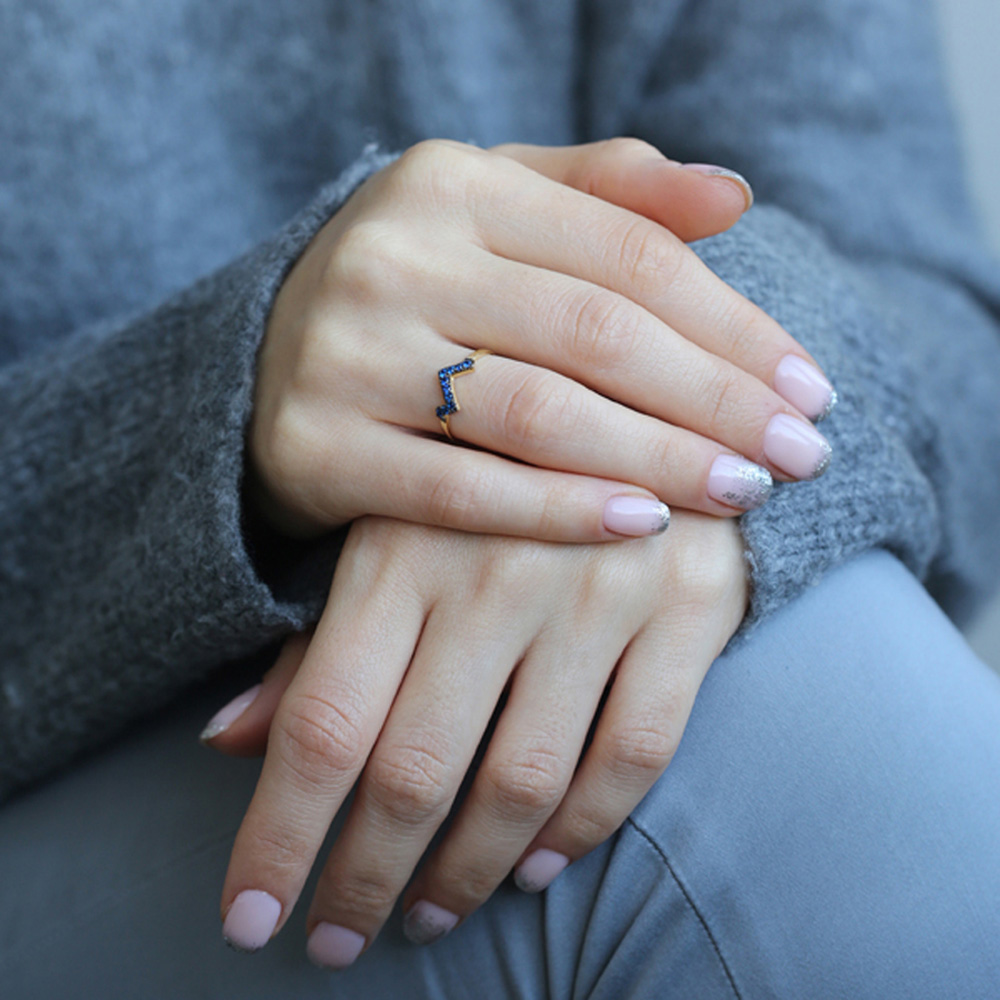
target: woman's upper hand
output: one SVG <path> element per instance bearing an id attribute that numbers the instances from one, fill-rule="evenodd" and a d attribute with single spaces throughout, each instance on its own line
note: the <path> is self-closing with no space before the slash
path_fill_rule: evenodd
<path id="1" fill-rule="evenodd" d="M 490 150 L 438 140 L 420 143 L 362 185 L 312 242 L 278 293 L 261 350 L 249 440 L 251 500 L 271 523 L 285 533 L 309 537 L 368 512 L 468 530 L 564 541 L 594 541 L 661 530 L 667 523 L 663 502 L 719 515 L 733 515 L 767 500 L 772 473 L 782 478 L 810 478 L 823 471 L 830 449 L 808 420 L 824 414 L 833 392 L 806 352 L 771 318 L 715 276 L 682 241 L 718 232 L 736 221 L 748 203 L 742 185 L 670 162 L 646 143 L 628 139 L 564 148 L 509 145 Z M 461 362 L 478 348 L 493 351 L 453 386 L 462 410 L 449 417 L 453 436 L 478 448 L 458 448 L 443 437 L 436 409 L 445 403 L 437 372 Z"/>
<path id="2" fill-rule="evenodd" d="M 364 518 L 352 524 L 326 609 L 313 635 L 292 636 L 251 702 L 237 700 L 206 733 L 213 746 L 234 753 L 267 752 L 258 786 L 237 836 L 222 896 L 223 933 L 238 948 L 262 947 L 288 919 L 335 815 L 357 781 L 352 805 L 323 871 L 308 914 L 309 953 L 320 965 L 344 966 L 373 941 L 449 810 L 500 699 L 507 698 L 468 793 L 444 836 L 405 892 L 406 933 L 417 942 L 432 941 L 480 906 L 513 868 L 520 887 L 536 891 L 615 831 L 671 761 L 704 674 L 742 620 L 747 597 L 741 542 L 735 521 L 682 512 L 677 515 L 669 546 L 644 538 L 624 546 L 582 546 L 474 535 L 380 518 Z M 598 723 L 577 769 L 595 715 Z"/>

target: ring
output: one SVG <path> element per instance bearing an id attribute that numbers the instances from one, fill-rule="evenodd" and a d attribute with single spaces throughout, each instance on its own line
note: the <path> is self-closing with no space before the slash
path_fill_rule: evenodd
<path id="1" fill-rule="evenodd" d="M 450 430 L 449 421 L 451 414 L 461 411 L 454 390 L 453 379 L 474 370 L 475 363 L 479 358 L 494 353 L 488 349 L 478 349 L 460 363 L 441 369 L 437 375 L 445 403 L 437 407 L 435 411 L 445 435 L 451 440 L 455 440 Z"/>

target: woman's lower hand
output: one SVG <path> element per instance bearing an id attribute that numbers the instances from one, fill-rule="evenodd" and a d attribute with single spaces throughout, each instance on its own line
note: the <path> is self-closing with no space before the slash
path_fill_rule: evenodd
<path id="1" fill-rule="evenodd" d="M 714 275 L 682 240 L 709 236 L 735 223 L 747 204 L 740 185 L 676 165 L 638 139 L 564 148 L 508 145 L 489 150 L 437 139 L 419 144 L 364 183 L 315 238 L 287 279 L 275 302 L 261 350 L 249 440 L 250 500 L 279 531 L 307 538 L 369 513 L 476 531 L 563 541 L 598 541 L 661 530 L 667 522 L 662 502 L 724 516 L 761 504 L 770 493 L 770 472 L 784 479 L 811 478 L 823 470 L 830 448 L 810 423 L 832 403 L 832 390 L 808 355 L 776 322 Z M 455 437 L 478 448 L 458 448 L 444 439 L 436 409 L 446 404 L 437 372 L 461 362 L 478 348 L 493 351 L 453 386 L 462 410 L 445 417 Z"/>
<path id="2" fill-rule="evenodd" d="M 206 734 L 211 744 L 229 753 L 267 752 L 257 789 L 236 839 L 222 897 L 224 933 L 235 946 L 255 950 L 278 932 L 289 916 L 335 815 L 357 781 L 349 813 L 324 868 L 308 915 L 309 953 L 318 964 L 341 968 L 370 946 L 405 887 L 406 933 L 419 943 L 434 940 L 483 903 L 513 868 L 520 887 L 536 891 L 615 831 L 671 761 L 704 674 L 742 620 L 748 595 L 737 523 L 682 511 L 677 514 L 669 546 L 648 538 L 622 546 L 582 546 L 473 535 L 379 518 L 363 518 L 351 527 L 325 612 L 313 635 L 292 636 L 257 694 L 234 722 L 229 708 Z M 412 872 L 450 808 L 499 700 L 509 685 L 509 696 L 463 804 L 441 841 L 408 888 Z M 579 769 L 574 771 L 609 679 L 613 682 Z"/>

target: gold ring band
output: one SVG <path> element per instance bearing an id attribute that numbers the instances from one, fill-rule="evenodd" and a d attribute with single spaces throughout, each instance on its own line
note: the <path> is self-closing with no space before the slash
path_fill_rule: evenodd
<path id="1" fill-rule="evenodd" d="M 452 414 L 460 411 L 460 406 L 454 391 L 454 379 L 461 375 L 474 371 L 476 361 L 482 357 L 494 353 L 488 349 L 478 349 L 458 364 L 441 369 L 438 373 L 438 380 L 444 399 L 444 404 L 437 407 L 435 411 L 445 435 L 451 440 L 456 440 L 452 434 L 450 428 L 449 421 Z"/>

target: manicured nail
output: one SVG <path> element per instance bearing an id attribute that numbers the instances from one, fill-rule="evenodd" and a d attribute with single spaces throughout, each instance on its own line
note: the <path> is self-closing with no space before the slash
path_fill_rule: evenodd
<path id="1" fill-rule="evenodd" d="M 258 684 L 238 696 L 217 712 L 212 718 L 198 737 L 202 742 L 206 742 L 216 737 L 228 729 L 246 710 L 256 698 L 262 687 Z"/>
<path id="2" fill-rule="evenodd" d="M 751 186 L 745 177 L 733 170 L 715 165 L 699 163 L 689 163 L 681 165 L 686 169 L 710 177 L 718 177 L 733 182 L 739 186 L 744 196 L 747 210 L 751 208 L 754 202 L 754 194 Z"/>
<path id="3" fill-rule="evenodd" d="M 515 869 L 514 880 L 517 887 L 526 892 L 533 893 L 543 891 L 570 862 L 567 856 L 551 850 L 542 848 L 534 851 Z"/>
<path id="4" fill-rule="evenodd" d="M 315 965 L 330 969 L 342 969 L 352 964 L 361 952 L 365 943 L 365 937 L 359 933 L 346 927 L 321 921 L 314 929 L 309 937 L 307 945 L 307 955 Z"/>
<path id="5" fill-rule="evenodd" d="M 708 477 L 708 493 L 711 498 L 719 502 L 745 510 L 753 509 L 762 505 L 768 500 L 773 488 L 773 481 L 769 471 L 739 456 L 719 455 L 713 463 Z"/>
<path id="6" fill-rule="evenodd" d="M 833 450 L 826 439 L 809 424 L 804 421 L 785 414 L 778 414 L 769 421 L 764 433 L 764 451 L 769 462 L 791 477 L 801 480 L 817 479 L 828 469 Z"/>
<path id="7" fill-rule="evenodd" d="M 244 890 L 234 900 L 226 916 L 223 926 L 223 936 L 227 944 L 239 951 L 250 952 L 260 949 L 270 940 L 281 914 L 281 903 L 267 892 L 256 890 Z"/>
<path id="8" fill-rule="evenodd" d="M 774 382 L 775 391 L 809 418 L 817 422 L 826 418 L 830 413 L 838 401 L 837 394 L 828 380 L 815 366 L 795 355 L 786 355 L 775 369 Z"/>
<path id="9" fill-rule="evenodd" d="M 670 513 L 668 506 L 656 500 L 632 496 L 615 496 L 608 500 L 604 509 L 603 524 L 608 531 L 627 536 L 643 536 L 662 533 L 669 527 Z"/>
<path id="10" fill-rule="evenodd" d="M 459 919 L 457 915 L 427 900 L 418 900 L 405 914 L 403 928 L 405 936 L 412 942 L 419 945 L 429 944 L 444 936 L 455 927 Z"/>

